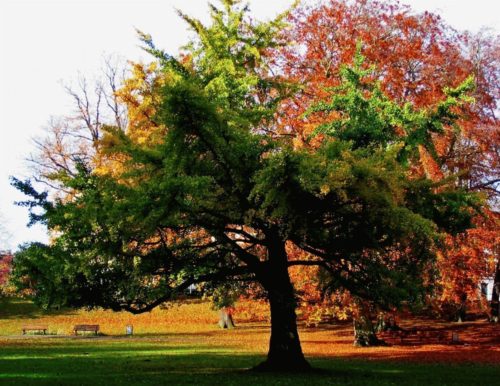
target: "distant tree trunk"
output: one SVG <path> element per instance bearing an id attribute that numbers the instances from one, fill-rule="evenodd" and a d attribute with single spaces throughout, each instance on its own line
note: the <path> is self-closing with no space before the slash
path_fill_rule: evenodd
<path id="1" fill-rule="evenodd" d="M 224 307 L 219 310 L 219 321 L 218 323 L 220 328 L 225 329 L 231 329 L 235 327 L 235 326 L 232 315 L 232 311 L 231 307 Z"/>
<path id="2" fill-rule="evenodd" d="M 466 307 L 467 301 L 467 295 L 468 294 L 464 293 L 460 296 L 460 303 L 458 308 L 456 314 L 455 318 L 456 322 L 460 323 L 464 321 L 466 321 L 465 320 L 467 316 L 467 305 Z"/>
<path id="3" fill-rule="evenodd" d="M 500 299 L 499 301 L 500 295 L 500 258 L 497 264 L 497 266 L 493 284 L 492 297 L 490 305 L 491 309 L 491 322 L 498 323 L 500 318 Z"/>
<path id="4" fill-rule="evenodd" d="M 374 329 L 376 333 L 387 331 L 397 331 L 401 330 L 401 328 L 397 323 L 393 315 L 387 315 L 383 313 L 380 313 L 377 319 L 377 322 Z"/>
<path id="5" fill-rule="evenodd" d="M 373 324 L 369 317 L 364 315 L 361 315 L 353 320 L 354 334 L 354 346 L 358 347 L 377 346 L 382 346 L 387 344 L 382 340 L 377 337 L 375 331 Z"/>
<path id="6" fill-rule="evenodd" d="M 268 295 L 270 305 L 271 317 L 271 333 L 269 350 L 267 358 L 264 362 L 253 368 L 259 371 L 306 371 L 311 369 L 303 354 L 299 338 L 297 327 L 296 312 L 295 314 L 296 304 L 293 287 L 289 276 L 287 262 L 287 257 L 284 243 L 276 242 L 269 249 L 269 269 L 266 273 L 266 277 L 263 283 Z"/>

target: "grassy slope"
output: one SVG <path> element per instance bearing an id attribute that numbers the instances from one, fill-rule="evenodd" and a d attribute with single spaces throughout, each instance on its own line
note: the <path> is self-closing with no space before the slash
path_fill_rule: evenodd
<path id="1" fill-rule="evenodd" d="M 500 366 L 465 363 L 453 365 L 455 350 L 470 350 L 462 347 L 394 347 L 379 349 L 352 349 L 350 330 L 303 330 L 301 334 L 305 351 L 314 366 L 323 371 L 308 375 L 256 374 L 245 370 L 263 361 L 268 339 L 268 326 L 264 324 L 245 324 L 233 331 L 220 331 L 215 325 L 217 316 L 206 303 L 190 304 L 137 317 L 126 314 L 101 311 L 75 311 L 43 314 L 28 302 L 11 301 L 0 303 L 0 335 L 19 335 L 22 324 L 35 323 L 49 324 L 52 332 L 65 333 L 74 323 L 99 322 L 108 336 L 93 338 L 49 337 L 0 337 L 0 385 L 133 385 L 137 384 L 154 385 L 211 385 L 215 384 L 226 385 L 327 385 L 500 385 Z M 122 335 L 124 324 L 133 322 L 137 335 L 129 339 Z M 433 350 L 448 359 L 440 364 L 432 364 L 428 359 Z M 427 363 L 409 362 L 414 358 Z M 389 359 L 393 357 L 391 361 L 381 361 L 372 359 Z"/>

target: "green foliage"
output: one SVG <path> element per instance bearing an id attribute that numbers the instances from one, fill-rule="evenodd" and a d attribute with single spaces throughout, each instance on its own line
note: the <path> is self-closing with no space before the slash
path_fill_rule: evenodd
<path id="1" fill-rule="evenodd" d="M 224 283 L 215 288 L 207 290 L 209 295 L 210 295 L 213 309 L 217 310 L 228 307 L 234 307 L 238 299 L 242 292 L 242 289 L 238 286 L 232 283 Z"/>
<path id="2" fill-rule="evenodd" d="M 340 76 L 343 81 L 341 85 L 330 90 L 331 97 L 329 101 L 320 102 L 312 106 L 305 115 L 307 117 L 315 113 L 336 113 L 338 117 L 317 127 L 314 134 L 323 133 L 338 140 L 350 142 L 353 149 L 396 145 L 400 145 L 399 159 L 405 162 L 412 156 L 415 161 L 417 147 L 422 144 L 437 161 L 439 158 L 434 147 L 433 134 L 444 134 L 444 126 L 454 126 L 456 120 L 460 117 L 459 108 L 474 101 L 468 94 L 474 87 L 474 81 L 471 76 L 456 88 L 445 88 L 446 99 L 437 104 L 433 109 L 415 109 L 412 103 L 408 102 L 400 105 L 383 93 L 380 82 L 373 80 L 375 73 L 375 68 L 366 66 L 364 58 L 361 54 L 361 47 L 359 43 L 357 49 L 352 66 L 342 65 L 340 71 Z"/>
<path id="3" fill-rule="evenodd" d="M 160 144 L 136 145 L 124 132 L 108 130 L 116 138 L 108 152 L 127 160 L 125 169 L 119 177 L 103 176 L 81 166 L 78 176 L 61 181 L 72 193 L 63 199 L 51 199 L 37 192 L 29 183 L 16 181 L 14 185 L 33 198 L 25 205 L 43 210 L 32 219 L 43 221 L 57 235 L 50 246 L 30 245 L 21 250 L 15 269 L 20 285 L 32 288 L 41 303 L 98 306 L 143 313 L 172 298 L 193 283 L 210 282 L 215 284 L 257 280 L 270 294 L 286 281 L 288 265 L 284 244 L 291 242 L 314 257 L 325 273 L 327 289 L 345 288 L 357 296 L 391 307 L 405 300 L 415 301 L 426 291 L 424 274 L 432 265 L 436 243 L 442 231 L 458 232 L 470 225 L 471 207 L 476 198 L 456 189 L 452 180 L 438 184 L 410 177 L 409 166 L 418 145 L 432 146 L 432 135 L 441 131 L 443 125 L 452 125 L 471 81 L 448 93 L 448 98 L 432 110 L 416 110 L 408 104 L 400 105 L 388 99 L 363 67 L 363 59 L 358 53 L 352 66 L 342 68 L 343 84 L 332 90 L 330 99 L 311 107 L 309 114 L 335 114 L 331 120 L 316 130 L 327 135 L 319 149 L 297 150 L 272 134 L 279 102 L 296 89 L 270 73 L 266 50 L 282 44 L 276 36 L 283 24 L 282 17 L 270 23 L 251 23 L 238 2 L 226 0 L 222 10 L 212 7 L 212 24 L 208 26 L 181 14 L 199 36 L 186 50 L 191 60 L 183 63 L 157 49 L 147 35 L 141 35 L 148 51 L 155 55 L 169 77 L 160 94 L 161 103 L 154 119 L 168 130 Z M 59 295 L 54 284 L 59 285 L 67 295 Z"/>

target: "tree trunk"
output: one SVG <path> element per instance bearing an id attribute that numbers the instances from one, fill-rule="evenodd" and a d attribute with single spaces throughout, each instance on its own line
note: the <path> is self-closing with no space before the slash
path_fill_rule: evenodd
<path id="1" fill-rule="evenodd" d="M 232 315 L 232 310 L 228 307 L 224 307 L 219 310 L 219 320 L 218 324 L 220 328 L 225 329 L 231 329 L 235 327 L 235 326 Z"/>
<path id="2" fill-rule="evenodd" d="M 297 372 L 310 370 L 311 367 L 304 357 L 301 346 L 297 328 L 297 320 L 295 311 L 296 305 L 293 286 L 290 280 L 287 263 L 287 257 L 284 243 L 274 243 L 272 247 L 269 247 L 269 268 L 265 274 L 264 286 L 267 292 L 270 305 L 271 317 L 271 333 L 269 350 L 267 358 L 264 362 L 253 368 L 259 371 L 278 371 Z"/>
<path id="3" fill-rule="evenodd" d="M 460 296 L 460 303 L 456 312 L 455 321 L 459 323 L 461 323 L 465 321 L 467 316 L 467 295 L 468 294 L 464 293 Z"/>
<path id="4" fill-rule="evenodd" d="M 377 319 L 377 322 L 374 328 L 375 332 L 378 333 L 388 331 L 397 331 L 401 330 L 401 328 L 397 323 L 393 315 L 387 315 L 384 313 L 380 313 Z"/>
<path id="5" fill-rule="evenodd" d="M 369 317 L 365 316 L 361 316 L 353 320 L 354 332 L 354 346 L 358 347 L 379 346 L 383 346 L 387 345 L 386 342 L 380 339 L 376 335 L 375 330 L 372 322 Z"/>
<path id="6" fill-rule="evenodd" d="M 496 273 L 494 279 L 492 293 L 492 297 L 490 305 L 491 313 L 491 322 L 498 323 L 500 316 L 500 282 L 500 258 L 497 264 Z"/>

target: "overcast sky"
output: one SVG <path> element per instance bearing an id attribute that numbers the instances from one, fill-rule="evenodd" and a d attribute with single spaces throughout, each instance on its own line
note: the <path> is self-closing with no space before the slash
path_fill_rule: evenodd
<path id="1" fill-rule="evenodd" d="M 25 159 L 33 149 L 32 138 L 43 134 L 43 129 L 51 116 L 64 115 L 71 112 L 71 104 L 61 85 L 62 80 L 67 83 L 75 79 L 79 72 L 90 77 L 98 73 L 104 54 L 113 54 L 135 61 L 148 58 L 138 47 L 135 28 L 151 34 L 158 46 L 173 54 L 177 52 L 178 47 L 187 41 L 189 34 L 184 24 L 175 13 L 175 7 L 202 20 L 207 20 L 207 0 L 0 0 L 0 212 L 12 236 L 10 247 L 14 249 L 21 243 L 34 240 L 46 241 L 47 237 L 42 227 L 26 228 L 28 210 L 14 206 L 13 202 L 24 198 L 9 183 L 9 176 L 24 177 L 29 175 Z M 417 11 L 429 10 L 441 14 L 446 21 L 457 29 L 476 31 L 486 25 L 500 33 L 500 0 L 403 0 Z M 290 6 L 293 0 L 250 0 L 253 15 L 259 19 L 268 19 Z"/>

